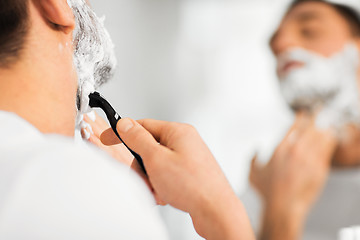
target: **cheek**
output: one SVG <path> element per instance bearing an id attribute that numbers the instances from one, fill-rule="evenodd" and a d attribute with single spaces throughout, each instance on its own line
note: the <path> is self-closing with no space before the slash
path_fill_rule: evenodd
<path id="1" fill-rule="evenodd" d="M 308 49 L 318 53 L 326 57 L 330 57 L 339 52 L 343 49 L 345 45 L 351 41 L 350 37 L 346 34 L 337 34 L 334 32 L 330 32 L 332 33 L 327 33 L 315 40 L 307 41 Z"/>
<path id="2" fill-rule="evenodd" d="M 73 46 L 72 42 L 66 42 L 65 45 L 64 58 L 64 62 L 66 62 L 66 68 L 65 72 L 68 73 L 69 83 L 73 88 L 77 89 L 78 85 L 78 80 L 76 69 L 74 65 L 74 61 Z"/>
<path id="3" fill-rule="evenodd" d="M 311 50 L 320 54 L 325 57 L 330 57 L 334 55 L 336 53 L 340 52 L 344 47 L 347 42 L 348 41 L 337 40 L 339 41 L 322 41 L 321 43 L 313 44 L 312 45 L 310 49 Z"/>
<path id="4" fill-rule="evenodd" d="M 71 42 L 69 41 L 65 41 L 58 44 L 58 50 L 56 56 L 53 56 L 56 58 L 57 66 L 58 69 L 61 74 L 62 78 L 62 83 L 60 87 L 62 91 L 67 92 L 71 92 L 75 97 L 76 93 L 78 84 L 77 78 L 77 74 L 73 63 L 73 47 Z"/>

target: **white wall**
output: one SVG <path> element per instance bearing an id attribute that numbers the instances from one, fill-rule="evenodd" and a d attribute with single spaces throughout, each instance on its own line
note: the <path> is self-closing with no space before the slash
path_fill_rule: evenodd
<path id="1" fill-rule="evenodd" d="M 153 118 L 191 123 L 197 127 L 224 170 L 235 190 L 240 193 L 247 187 L 248 163 L 255 151 L 259 151 L 264 160 L 271 154 L 272 149 L 281 138 L 291 121 L 291 116 L 279 95 L 275 74 L 273 59 L 267 45 L 268 40 L 281 16 L 287 0 L 114 0 L 99 1 L 92 0 L 93 7 L 100 15 L 105 14 L 107 18 L 106 24 L 115 42 L 119 65 L 115 79 L 103 88 L 102 92 L 113 104 L 121 115 L 136 118 Z M 166 209 L 163 214 L 167 220 L 173 239 L 196 239 L 191 223 L 186 215 L 171 209 Z"/>

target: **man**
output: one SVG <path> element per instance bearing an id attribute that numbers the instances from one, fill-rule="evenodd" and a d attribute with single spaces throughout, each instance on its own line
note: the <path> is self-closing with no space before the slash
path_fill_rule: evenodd
<path id="1" fill-rule="evenodd" d="M 112 59 L 104 49 L 108 45 L 101 24 L 95 15 L 83 0 L 1 0 L 0 5 L 0 131 L 2 139 L 0 149 L 0 239 L 167 239 L 166 234 L 153 205 L 153 197 L 141 178 L 126 167 L 94 149 L 75 145 L 72 138 L 75 130 L 76 104 L 86 108 L 86 99 L 83 94 L 111 75 Z M 187 125 L 150 120 L 136 121 L 125 119 L 119 122 L 118 131 L 131 148 L 142 156 L 150 182 L 158 199 L 189 213 L 199 234 L 208 239 L 254 239 L 243 206 L 234 193 L 213 157 L 195 130 Z M 111 143 L 114 139 L 110 137 L 104 139 Z"/>
<path id="2" fill-rule="evenodd" d="M 303 0 L 296 0 L 290 7 L 270 42 L 271 48 L 278 61 L 278 73 L 281 89 L 285 99 L 296 113 L 295 123 L 285 138 L 275 151 L 273 157 L 264 167 L 254 159 L 249 180 L 263 199 L 263 209 L 259 232 L 259 239 L 300 239 L 303 235 L 305 239 L 337 239 L 337 232 L 343 228 L 360 224 L 360 170 L 356 167 L 360 165 L 359 94 L 359 78 L 360 20 L 355 7 L 360 7 L 359 3 L 354 1 L 353 5 L 339 0 L 337 5 L 333 1 Z M 249 207 L 250 216 L 254 209 Z"/>

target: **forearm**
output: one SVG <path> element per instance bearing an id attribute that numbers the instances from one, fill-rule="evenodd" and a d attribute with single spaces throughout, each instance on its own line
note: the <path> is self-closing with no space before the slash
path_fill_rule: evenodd
<path id="1" fill-rule="evenodd" d="M 275 240 L 282 239 L 293 240 L 297 240 L 301 238 L 305 221 L 306 221 L 306 211 L 301 207 L 290 207 L 266 206 L 263 214 L 262 225 L 260 232 L 259 240 Z"/>
<path id="2" fill-rule="evenodd" d="M 240 200 L 235 195 L 229 194 L 230 195 L 223 194 L 223 200 L 215 201 L 204 201 L 203 207 L 191 215 L 196 231 L 203 237 L 208 240 L 245 240 L 256 240 L 246 212 Z"/>

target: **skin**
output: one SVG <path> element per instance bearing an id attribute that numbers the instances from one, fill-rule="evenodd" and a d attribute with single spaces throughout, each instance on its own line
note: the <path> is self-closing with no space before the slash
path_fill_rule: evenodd
<path id="1" fill-rule="evenodd" d="M 149 120 L 137 122 L 127 119 L 119 122 L 118 129 L 122 137 L 132 149 L 142 156 L 148 172 L 148 181 L 159 200 L 191 214 L 196 229 L 200 235 L 208 239 L 243 239 L 250 240 L 254 238 L 245 210 L 230 186 L 211 153 L 195 130 L 191 127 L 186 125 Z M 72 33 L 75 26 L 74 18 L 71 10 L 65 0 L 29 0 L 29 19 L 31 25 L 23 53 L 18 61 L 7 69 L 0 69 L 0 87 L 3 91 L 0 95 L 0 109 L 15 113 L 30 123 L 43 133 L 50 133 L 73 137 L 75 130 L 77 77 L 73 65 Z M 99 117 L 97 122 L 92 122 L 94 133 L 89 140 L 100 145 L 100 130 L 105 124 Z M 105 149 L 115 157 L 122 156 L 120 161 L 127 163 L 128 159 L 122 154 L 114 155 L 114 148 Z M 108 134 L 105 143 L 112 143 L 116 137 Z"/>
<path id="2" fill-rule="evenodd" d="M 259 240 L 286 239 L 290 240 L 301 239 L 303 228 L 309 212 L 321 193 L 327 179 L 332 166 L 351 167 L 358 166 L 360 161 L 359 140 L 359 130 L 352 126 L 346 126 L 344 133 L 346 137 L 340 141 L 335 138 L 331 130 L 319 130 L 314 125 L 314 116 L 303 112 L 298 112 L 294 124 L 287 135 L 276 149 L 272 158 L 266 165 L 260 165 L 254 157 L 251 169 L 250 180 L 252 184 L 262 197 L 264 205 L 262 224 L 259 235 Z M 359 38 L 352 35 L 348 22 L 330 5 L 325 3 L 312 1 L 299 4 L 286 15 L 270 42 L 273 53 L 277 56 L 294 47 L 300 47 L 317 53 L 326 57 L 331 56 L 342 49 L 346 43 L 352 42 L 359 46 Z M 301 63 L 292 67 L 301 67 Z M 278 69 L 278 74 L 281 75 L 281 69 Z"/>
<path id="3" fill-rule="evenodd" d="M 192 218 L 194 226 L 198 234 L 206 239 L 255 239 L 251 226 L 242 203 L 231 188 L 215 159 L 195 129 L 191 125 L 146 119 L 137 121 L 129 119 L 121 119 L 117 125 L 117 129 L 121 137 L 129 147 L 142 156 L 148 176 L 144 175 L 135 159 L 131 166 L 146 182 L 153 193 L 158 204 L 163 205 L 169 204 L 176 208 L 189 213 Z M 94 123 L 88 118 L 84 118 L 92 127 L 94 133 L 88 141 L 103 149 L 122 146 L 122 144 L 109 126 L 98 115 Z M 119 154 L 117 160 L 122 161 L 122 157 Z M 103 132 L 99 135 L 95 132 Z"/>
<path id="4" fill-rule="evenodd" d="M 14 112 L 44 133 L 56 133 L 68 136 L 74 136 L 76 109 L 76 99 L 77 77 L 75 71 L 72 66 L 72 31 L 75 26 L 75 22 L 71 10 L 65 1 L 46 0 L 29 1 L 29 9 L 31 25 L 28 35 L 26 44 L 20 60 L 9 68 L 5 69 L 0 69 L 0 89 L 3 89 L 0 99 L 0 109 L 7 111 Z M 59 26 L 56 30 L 55 25 Z"/>
<path id="5" fill-rule="evenodd" d="M 312 206 L 320 194 L 326 182 L 332 166 L 351 167 L 357 166 L 360 161 L 360 153 L 359 142 L 360 137 L 359 130 L 352 126 L 347 126 L 344 132 L 346 136 L 342 141 L 338 141 L 331 130 L 318 130 L 314 124 L 314 116 L 304 112 L 298 112 L 294 124 L 287 135 L 278 147 L 269 163 L 264 166 L 258 164 L 255 156 L 251 168 L 250 180 L 263 199 L 264 207 L 262 225 L 259 236 L 260 240 L 283 239 L 300 239 L 307 216 Z M 346 20 L 328 4 L 317 2 L 307 2 L 298 5 L 287 14 L 271 40 L 270 44 L 275 56 L 279 55 L 293 47 L 301 47 L 324 56 L 329 57 L 343 49 L 345 43 L 352 42 L 359 46 L 359 39 L 353 36 Z M 109 144 L 108 140 L 113 134 L 111 130 L 107 130 L 100 137 L 103 143 Z M 155 195 L 159 203 L 166 203 L 167 198 L 154 191 Z M 300 67 L 303 65 L 299 64 L 291 67 Z M 150 177 L 150 186 L 156 184 L 152 182 Z M 196 219 L 192 218 L 196 227 Z M 278 75 L 282 74 L 279 68 Z M 159 199 L 165 199 L 165 201 L 159 201 Z M 100 142 L 89 140 L 94 143 Z M 202 232 L 201 227 L 198 232 Z"/>
<path id="6" fill-rule="evenodd" d="M 263 221 L 259 239 L 300 239 L 305 221 L 311 207 L 317 199 L 328 177 L 331 166 L 331 158 L 335 150 L 337 144 L 337 140 L 331 130 L 320 130 L 315 127 L 314 118 L 304 113 L 298 113 L 296 120 L 291 129 L 276 150 L 271 160 L 264 167 L 257 162 L 255 157 L 252 163 L 250 177 L 250 181 L 261 196 L 264 201 Z"/>
<path id="7" fill-rule="evenodd" d="M 84 115 L 84 121 L 85 121 L 90 124 L 91 128 L 91 131 L 89 128 L 83 129 L 81 131 L 82 137 L 85 138 L 85 130 L 89 133 L 91 133 L 89 138 L 88 141 L 95 145 L 99 147 L 104 151 L 106 152 L 112 157 L 122 163 L 126 165 L 131 166 L 131 165 L 133 161 L 133 157 L 131 154 L 122 143 L 117 144 L 112 146 L 107 146 L 110 144 L 103 144 L 100 139 L 101 134 L 105 131 L 104 130 L 108 129 L 109 127 L 108 123 L 96 113 L 95 112 L 96 117 L 94 121 L 86 115 Z"/>
<path id="8" fill-rule="evenodd" d="M 192 218 L 194 226 L 199 235 L 207 239 L 250 239 L 255 239 L 248 219 L 244 207 L 231 188 L 215 159 L 195 129 L 191 125 L 146 119 L 137 121 L 130 119 L 121 119 L 117 125 L 117 129 L 122 139 L 136 152 L 142 156 L 148 175 L 148 179 L 160 200 L 174 207 L 189 213 Z M 101 137 L 102 142 L 109 144 L 115 144 L 119 143 L 117 138 L 109 128 Z"/>
<path id="9" fill-rule="evenodd" d="M 314 124 L 314 117 L 304 112 L 299 112 L 296 117 L 296 121 L 285 138 L 278 147 L 269 163 L 264 166 L 258 164 L 255 156 L 251 169 L 250 180 L 264 200 L 264 208 L 262 226 L 259 237 L 263 240 L 274 239 L 300 239 L 308 213 L 321 192 L 329 174 L 332 165 L 343 166 L 355 166 L 359 164 L 360 155 L 359 144 L 360 135 L 358 130 L 351 126 L 347 126 L 347 138 L 340 142 L 335 138 L 331 130 L 318 130 Z M 344 45 L 351 41 L 359 46 L 359 39 L 353 36 L 345 19 L 328 4 L 317 2 L 307 2 L 298 5 L 287 14 L 271 40 L 270 44 L 275 56 L 279 55 L 293 47 L 301 47 L 327 57 L 343 49 Z M 108 140 L 113 134 L 111 130 L 107 130 L 100 137 L 103 143 L 109 144 Z M 162 195 L 154 191 L 155 196 L 159 203 L 169 203 Z M 99 140 L 89 140 L 100 147 Z M 302 67 L 301 63 L 292 67 Z M 149 186 L 154 185 L 150 178 Z M 104 125 L 103 130 L 108 127 Z M 193 221 L 196 227 L 196 220 Z M 201 229 L 197 229 L 200 234 Z"/>

